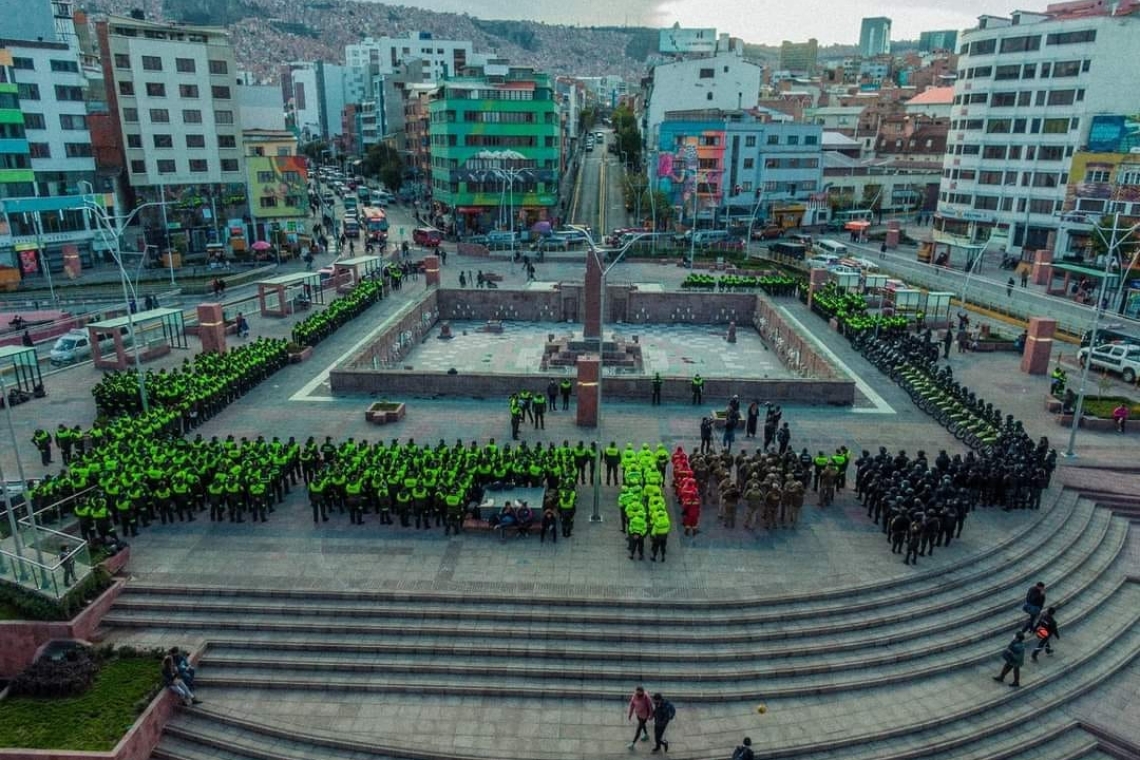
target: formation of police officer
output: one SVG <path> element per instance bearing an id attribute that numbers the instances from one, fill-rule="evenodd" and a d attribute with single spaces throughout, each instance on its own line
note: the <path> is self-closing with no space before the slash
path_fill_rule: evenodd
<path id="1" fill-rule="evenodd" d="M 512 394 L 508 398 L 508 404 L 512 436 L 512 440 L 518 440 L 522 425 L 531 424 L 535 430 L 545 430 L 545 416 L 547 409 L 547 396 L 541 392 L 532 393 L 526 389 Z"/>
<path id="2" fill-rule="evenodd" d="M 359 282 L 350 293 L 334 300 L 324 309 L 314 313 L 295 324 L 292 333 L 293 342 L 301 346 L 314 346 L 329 336 L 342 326 L 353 319 L 370 306 L 382 298 L 382 283 L 375 279 L 366 279 Z"/>
<path id="3" fill-rule="evenodd" d="M 1024 434 L 1004 437 L 990 453 L 979 455 L 972 451 L 951 456 L 943 449 L 931 462 L 921 450 L 912 459 L 902 450 L 892 457 L 883 446 L 875 456 L 864 450 L 856 462 L 856 493 L 867 508 L 867 513 L 888 537 L 893 553 L 904 553 L 904 563 L 917 564 L 917 557 L 931 555 L 934 547 L 949 546 L 953 538 L 960 538 L 967 516 L 977 507 L 999 506 L 1006 510 L 1039 508 L 1042 491 L 1048 487 L 1056 455 L 1043 437 L 1035 446 Z"/>
<path id="4" fill-rule="evenodd" d="M 645 560 L 645 542 L 650 540 L 650 561 L 666 561 L 668 535 L 672 527 L 665 495 L 665 476 L 670 456 L 668 451 L 660 444 L 653 450 L 646 444 L 636 451 L 631 444 L 626 446 L 621 455 L 622 483 L 618 501 L 629 559 Z"/>
<path id="5" fill-rule="evenodd" d="M 300 473 L 305 482 L 315 524 L 328 521 L 332 513 L 348 514 L 352 524 L 363 524 L 365 514 L 377 515 L 380 524 L 427 530 L 443 527 L 445 535 L 458 534 L 468 515 L 481 519 L 479 505 L 487 488 L 543 487 L 547 490 L 542 510 L 550 508 L 560 517 L 562 536 L 571 537 L 576 503 L 575 483 L 578 472 L 573 449 L 567 444 L 500 446 L 492 439 L 483 446 L 472 440 L 467 446 L 459 439 L 451 446 L 440 440 L 435 446 L 418 444 L 413 440 L 369 443 L 350 439 L 335 445 L 329 437 L 320 445 L 312 437 L 300 447 Z"/>

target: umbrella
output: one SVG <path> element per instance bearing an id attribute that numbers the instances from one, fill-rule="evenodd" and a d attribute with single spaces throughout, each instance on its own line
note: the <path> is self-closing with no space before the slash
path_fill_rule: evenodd
<path id="1" fill-rule="evenodd" d="M 864 220 L 854 220 L 848 222 L 844 225 L 844 229 L 851 231 L 863 231 L 867 229 L 871 226 L 871 222 Z"/>
<path id="2" fill-rule="evenodd" d="M 267 251 L 272 249 L 272 245 L 268 242 L 263 240 L 260 240 L 253 243 L 251 247 L 253 251 Z"/>

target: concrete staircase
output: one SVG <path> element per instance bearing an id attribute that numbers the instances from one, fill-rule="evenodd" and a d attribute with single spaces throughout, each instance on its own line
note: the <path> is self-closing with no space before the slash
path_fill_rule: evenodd
<path id="1" fill-rule="evenodd" d="M 1059 708 L 1128 665 L 1140 652 L 1140 584 L 1127 578 L 1121 556 L 1130 523 L 1065 491 L 1022 533 L 946 567 L 858 587 L 740 601 L 635 598 L 573 599 L 517 596 L 185 588 L 142 583 L 129 584 L 104 622 L 125 637 L 208 640 L 197 678 L 208 703 L 177 715 L 155 756 L 172 760 L 267 758 L 552 758 L 623 756 L 630 731 L 622 710 L 633 683 L 665 692 L 685 717 L 668 757 L 723 758 L 749 732 L 758 758 L 1065 760 L 1100 757 L 1104 746 Z M 407 725 L 372 733 L 364 721 L 348 729 L 319 719 L 329 702 L 349 699 L 356 707 L 382 705 L 444 715 L 454 708 L 478 725 L 501 721 L 503 712 L 530 706 L 614 716 L 561 734 L 557 725 L 537 725 L 513 741 L 492 735 L 443 745 L 417 741 Z M 1025 665 L 1021 690 L 996 685 L 989 678 L 1000 666 L 999 654 L 1024 618 L 1019 609 L 1026 586 L 1043 579 L 1062 626 L 1056 655 Z M 285 699 L 311 706 L 289 720 L 274 719 L 273 702 Z M 770 709 L 762 724 L 754 711 L 759 701 Z"/>

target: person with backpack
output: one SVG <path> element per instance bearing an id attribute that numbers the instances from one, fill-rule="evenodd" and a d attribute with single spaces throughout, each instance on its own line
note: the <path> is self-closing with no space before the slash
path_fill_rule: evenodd
<path id="1" fill-rule="evenodd" d="M 655 745 L 651 752 L 656 753 L 663 749 L 668 753 L 669 742 L 664 738 L 668 725 L 675 717 L 676 712 L 674 706 L 659 692 L 653 695 L 654 710 L 653 717 L 655 725 L 654 737 Z"/>
<path id="2" fill-rule="evenodd" d="M 746 736 L 743 740 L 742 744 L 736 748 L 732 756 L 732 760 L 755 760 L 754 752 L 751 747 L 751 738 Z"/>
<path id="3" fill-rule="evenodd" d="M 1041 651 L 1045 650 L 1048 655 L 1052 655 L 1053 649 L 1050 642 L 1054 639 L 1060 640 L 1057 623 L 1055 616 L 1055 607 L 1049 607 L 1037 620 L 1035 632 L 1038 642 L 1031 655 L 1031 659 L 1036 662 Z"/>
<path id="4" fill-rule="evenodd" d="M 628 749 L 633 750 L 639 737 L 642 742 L 649 740 L 647 725 L 648 720 L 654 715 L 654 706 L 651 699 L 642 686 L 637 686 L 634 693 L 630 698 L 627 719 L 631 721 L 636 714 L 637 720 L 637 725 L 633 739 L 628 745 Z"/>

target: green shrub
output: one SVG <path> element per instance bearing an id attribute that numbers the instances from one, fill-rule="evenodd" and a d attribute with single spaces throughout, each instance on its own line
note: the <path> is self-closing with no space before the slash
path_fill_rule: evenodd
<path id="1" fill-rule="evenodd" d="M 41 658 L 23 671 L 11 683 L 11 696 L 48 697 L 76 697 L 86 691 L 92 684 L 99 669 L 100 661 L 96 653 L 85 647 L 67 650 L 60 659 Z"/>
<path id="2" fill-rule="evenodd" d="M 16 611 L 19 619 L 48 621 L 57 620 L 69 620 L 111 585 L 111 576 L 101 567 L 95 567 L 92 572 L 70 590 L 59 600 L 53 600 L 9 581 L 0 581 L 0 603 Z"/>
<path id="3" fill-rule="evenodd" d="M 1113 412 L 1121 402 L 1127 403 L 1129 410 L 1129 419 L 1135 419 L 1140 417 L 1140 404 L 1122 396 L 1089 396 L 1084 399 L 1082 411 L 1084 416 L 1106 419 L 1111 419 Z"/>

